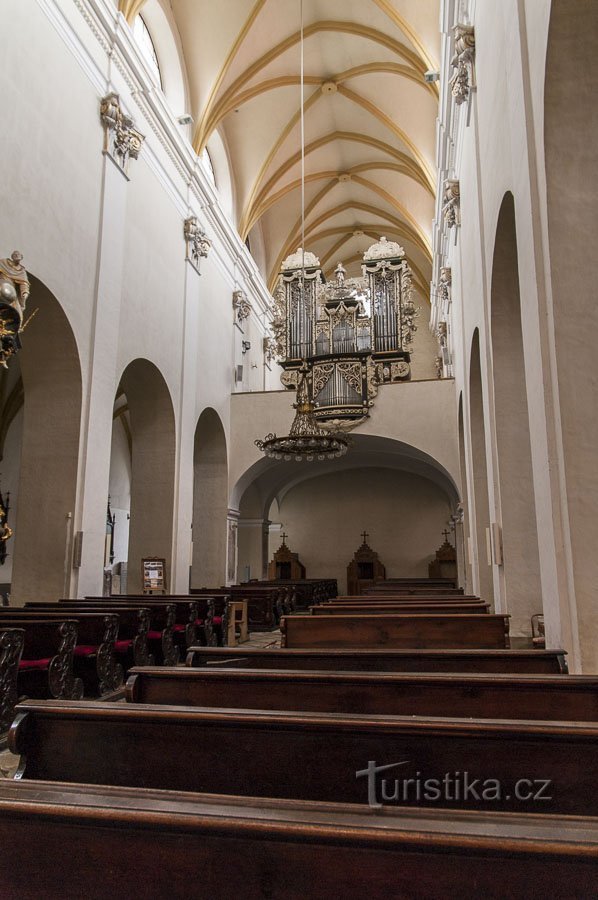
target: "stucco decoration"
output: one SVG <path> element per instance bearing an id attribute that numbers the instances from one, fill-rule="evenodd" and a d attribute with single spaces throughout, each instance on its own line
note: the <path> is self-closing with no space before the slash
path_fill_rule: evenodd
<path id="1" fill-rule="evenodd" d="M 448 228 L 456 227 L 461 224 L 460 211 L 460 185 L 458 180 L 454 179 L 447 179 L 444 183 L 443 205 L 442 209 L 445 222 Z"/>
<path id="2" fill-rule="evenodd" d="M 452 275 L 451 267 L 444 267 L 440 269 L 440 273 L 438 287 L 438 296 L 443 309 L 443 310 L 447 310 L 451 299 Z"/>
<path id="3" fill-rule="evenodd" d="M 134 127 L 132 118 L 122 111 L 119 95 L 113 92 L 102 98 L 100 105 L 100 115 L 104 128 L 104 151 L 109 154 L 121 169 L 127 176 L 130 159 L 138 159 L 144 139 L 143 135 Z"/>
<path id="4" fill-rule="evenodd" d="M 211 241 L 199 224 L 198 218 L 193 216 L 186 219 L 184 223 L 184 235 L 186 242 L 186 258 L 192 261 L 198 267 L 201 258 L 207 258 L 211 247 Z"/>
<path id="5" fill-rule="evenodd" d="M 472 91 L 475 87 L 475 35 L 473 25 L 458 24 L 454 27 L 455 47 L 455 53 L 450 62 L 454 72 L 450 81 L 451 91 L 456 103 L 461 104 L 468 100 Z"/>
<path id="6" fill-rule="evenodd" d="M 249 317 L 252 307 L 244 290 L 234 290 L 232 296 L 233 308 L 235 312 L 235 316 L 238 323 L 240 324 Z"/>

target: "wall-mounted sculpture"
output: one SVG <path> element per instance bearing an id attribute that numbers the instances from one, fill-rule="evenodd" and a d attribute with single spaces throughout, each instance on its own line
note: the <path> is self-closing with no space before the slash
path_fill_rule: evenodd
<path id="1" fill-rule="evenodd" d="M 22 263 L 23 255 L 18 251 L 13 251 L 10 258 L 0 260 L 0 365 L 7 369 L 8 359 L 21 348 L 20 335 L 27 323 L 23 322 L 23 317 L 30 291 L 30 285 L 27 273 Z"/>

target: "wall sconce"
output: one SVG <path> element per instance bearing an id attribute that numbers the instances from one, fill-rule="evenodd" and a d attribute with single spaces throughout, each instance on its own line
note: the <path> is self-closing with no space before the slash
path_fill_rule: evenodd
<path id="1" fill-rule="evenodd" d="M 242 352 L 244 355 L 247 351 L 251 349 L 251 342 L 249 341 L 243 340 L 242 343 Z"/>

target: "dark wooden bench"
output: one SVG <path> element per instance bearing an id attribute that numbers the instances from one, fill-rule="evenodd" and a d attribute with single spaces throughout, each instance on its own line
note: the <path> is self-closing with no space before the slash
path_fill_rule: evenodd
<path id="1" fill-rule="evenodd" d="M 150 624 L 147 636 L 148 647 L 158 664 L 175 665 L 179 662 L 180 654 L 174 638 L 177 613 L 176 603 L 171 603 L 169 596 L 159 599 L 152 597 L 137 598 L 133 596 L 120 598 L 105 598 L 103 603 L 96 599 L 87 600 L 79 602 L 88 602 L 92 605 L 99 603 L 101 607 L 117 612 L 120 607 L 129 607 L 145 608 L 149 610 Z M 69 601 L 65 601 L 67 610 Z"/>
<path id="2" fill-rule="evenodd" d="M 247 585 L 248 586 L 235 586 L 213 589 L 205 588 L 191 589 L 191 595 L 219 597 L 223 596 L 247 601 L 248 617 L 249 631 L 269 631 L 277 627 L 286 603 L 288 609 L 288 599 L 289 591 L 287 587 L 277 585 L 268 587 Z"/>
<path id="3" fill-rule="evenodd" d="M 14 718 L 14 710 L 18 697 L 17 681 L 19 664 L 21 660 L 24 644 L 25 632 L 23 628 L 0 629 L 0 732 L 5 732 Z"/>
<path id="4" fill-rule="evenodd" d="M 43 896 L 53 900 L 86 896 L 90 900 L 182 898 L 198 895 L 214 900 L 279 898 L 303 900 L 418 898 L 422 900 L 460 900 L 472 896 L 495 900 L 540 896 L 564 900 L 595 896 L 598 849 L 598 823 L 594 818 L 488 812 L 480 814 L 454 810 L 384 809 L 384 815 L 373 815 L 370 809 L 350 804 L 266 800 L 139 789 L 5 782 L 0 783 L 0 878 L 6 900 Z"/>
<path id="5" fill-rule="evenodd" d="M 110 613 L 118 616 L 118 636 L 114 644 L 114 652 L 118 661 L 125 671 L 135 665 L 154 665 L 154 659 L 148 648 L 147 637 L 150 626 L 150 610 L 146 607 L 115 605 L 109 602 L 97 603 L 84 600 L 62 600 L 56 603 L 27 602 L 24 608 L 45 611 L 60 611 L 63 615 L 67 613 L 74 616 L 78 613 Z"/>
<path id="6" fill-rule="evenodd" d="M 119 620 L 116 614 L 106 611 L 89 611 L 36 608 L 25 607 L 19 610 L 20 618 L 45 619 L 54 622 L 63 621 L 65 614 L 77 621 L 77 638 L 73 653 L 73 666 L 75 675 L 82 679 L 86 696 L 96 696 L 112 692 L 123 686 L 124 680 L 124 672 L 122 666 L 117 662 L 113 646 L 118 637 Z M 5 610 L 0 610 L 0 627 L 6 615 Z"/>
<path id="7" fill-rule="evenodd" d="M 365 606 L 386 603 L 398 602 L 403 603 L 417 603 L 431 602 L 437 604 L 447 603 L 472 604 L 485 603 L 480 598 L 474 595 L 464 595 L 423 594 L 419 595 L 403 594 L 388 594 L 375 595 L 343 595 L 328 599 L 325 604 L 334 605 L 352 603 L 357 603 Z"/>
<path id="8" fill-rule="evenodd" d="M 412 779 L 412 792 L 403 784 L 399 804 L 593 816 L 598 814 L 597 724 L 577 723 L 428 718 L 230 710 L 95 702 L 27 701 L 16 706 L 16 716 L 8 737 L 9 750 L 21 757 L 18 778 L 301 799 L 366 803 L 373 798 L 367 770 L 372 765 L 402 764 L 388 778 Z M 494 785 L 492 793 L 450 791 L 443 782 L 447 773 L 456 781 L 463 773 L 482 790 Z M 417 779 L 446 786 L 438 795 L 417 793 Z M 528 782 L 526 791 L 518 791 L 523 778 Z M 544 799 L 534 799 L 542 789 Z"/>
<path id="9" fill-rule="evenodd" d="M 158 658 L 165 658 L 172 652 L 170 647 L 172 635 L 172 643 L 179 651 L 179 655 L 183 655 L 187 647 L 199 641 L 198 631 L 204 624 L 199 618 L 198 604 L 196 599 L 189 596 L 168 595 L 160 596 L 137 594 L 139 595 L 119 595 L 101 598 L 89 596 L 83 601 L 75 601 L 103 605 L 114 603 L 117 610 L 120 604 L 153 607 L 174 606 L 175 610 L 174 621 L 171 628 L 166 626 L 167 631 L 164 641 L 151 631 L 164 631 L 163 621 L 154 621 L 150 626 L 150 640 L 159 640 L 160 644 L 157 653 Z"/>
<path id="10" fill-rule="evenodd" d="M 370 603 L 366 605 L 357 603 L 337 604 L 326 604 L 309 607 L 310 615 L 387 615 L 395 612 L 417 614 L 423 613 L 432 614 L 488 614 L 490 610 L 489 605 L 480 603 L 465 604 L 449 603 L 436 604 L 430 600 L 419 603 L 402 603 L 398 601 L 383 603 Z"/>
<path id="11" fill-rule="evenodd" d="M 534 651 L 530 649 L 470 650 L 450 650 L 328 649 L 293 649 L 244 647 L 240 648 L 208 648 L 197 646 L 189 649 L 186 659 L 186 665 L 194 667 L 207 665 L 243 667 L 265 669 L 290 669 L 335 671 L 442 672 L 498 672 L 530 674 L 568 674 L 567 652 L 561 649 Z"/>
<path id="12" fill-rule="evenodd" d="M 45 618 L 36 619 L 30 616 L 19 617 L 15 614 L 11 619 L 4 618 L 0 624 L 3 630 L 16 628 L 24 630 L 24 647 L 18 669 L 17 688 L 19 695 L 40 698 L 81 699 L 84 689 L 82 679 L 74 675 L 74 651 L 77 641 L 78 621 L 64 618 L 56 621 Z"/>
<path id="13" fill-rule="evenodd" d="M 531 674 L 568 674 L 567 652 L 561 649 L 551 650 L 504 649 L 498 650 L 378 650 L 292 649 L 242 647 L 234 649 L 199 647 L 189 648 L 186 660 L 187 665 L 194 667 L 209 665 L 244 667 L 259 669 L 276 669 L 344 671 L 403 672 L 497 672 Z"/>
<path id="14" fill-rule="evenodd" d="M 560 720 L 598 722 L 598 676 L 482 674 L 430 674 L 333 672 L 179 667 L 132 668 L 126 687 L 128 702 L 226 708 L 403 715 L 544 720 Z"/>
<path id="15" fill-rule="evenodd" d="M 406 615 L 288 616 L 281 620 L 282 647 L 295 648 L 370 648 L 374 647 L 431 649 L 436 648 L 475 648 L 496 649 L 509 647 L 509 617 L 502 615 Z"/>
<path id="16" fill-rule="evenodd" d="M 78 611 L 83 612 L 114 612 L 118 617 L 118 636 L 114 644 L 114 651 L 119 662 L 125 671 L 134 666 L 150 666 L 154 664 L 154 659 L 149 650 L 147 642 L 147 636 L 150 624 L 150 615 L 148 607 L 128 606 L 120 606 L 116 609 L 108 603 L 90 603 L 85 600 L 61 600 L 60 602 L 50 604 L 35 602 L 25 604 L 25 608 L 40 609 L 48 608 L 74 614 Z"/>

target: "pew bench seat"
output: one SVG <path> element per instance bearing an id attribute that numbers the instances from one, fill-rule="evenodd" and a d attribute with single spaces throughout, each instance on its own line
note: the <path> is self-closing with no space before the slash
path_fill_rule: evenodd
<path id="1" fill-rule="evenodd" d="M 250 900 L 284 896 L 286 900 L 304 900 L 408 898 L 462 900 L 470 886 L 476 896 L 496 900 L 512 897 L 548 896 L 560 900 L 594 896 L 598 848 L 598 821 L 588 818 L 434 810 L 385 810 L 382 816 L 358 805 L 259 799 L 124 788 L 112 788 L 39 782 L 34 784 L 0 782 L 0 880 L 7 900 L 41 896 L 53 900 L 75 897 L 106 900 L 127 895 L 127 900 L 155 900 L 156 896 L 182 899 L 194 895 L 222 900 L 235 896 Z"/>
<path id="2" fill-rule="evenodd" d="M 368 803 L 370 796 L 368 768 L 372 760 L 376 765 L 401 764 L 399 775 L 442 783 L 447 773 L 467 773 L 469 783 L 493 780 L 500 788 L 489 797 L 474 791 L 426 796 L 404 788 L 396 805 L 573 815 L 598 815 L 597 723 L 562 722 L 289 712 L 110 703 L 29 700 L 19 704 L 8 737 L 9 750 L 20 757 L 17 779 L 60 781 L 308 800 Z M 531 782 L 522 796 L 516 789 L 522 778 Z M 535 800 L 538 789 L 543 788 L 542 800 Z"/>

